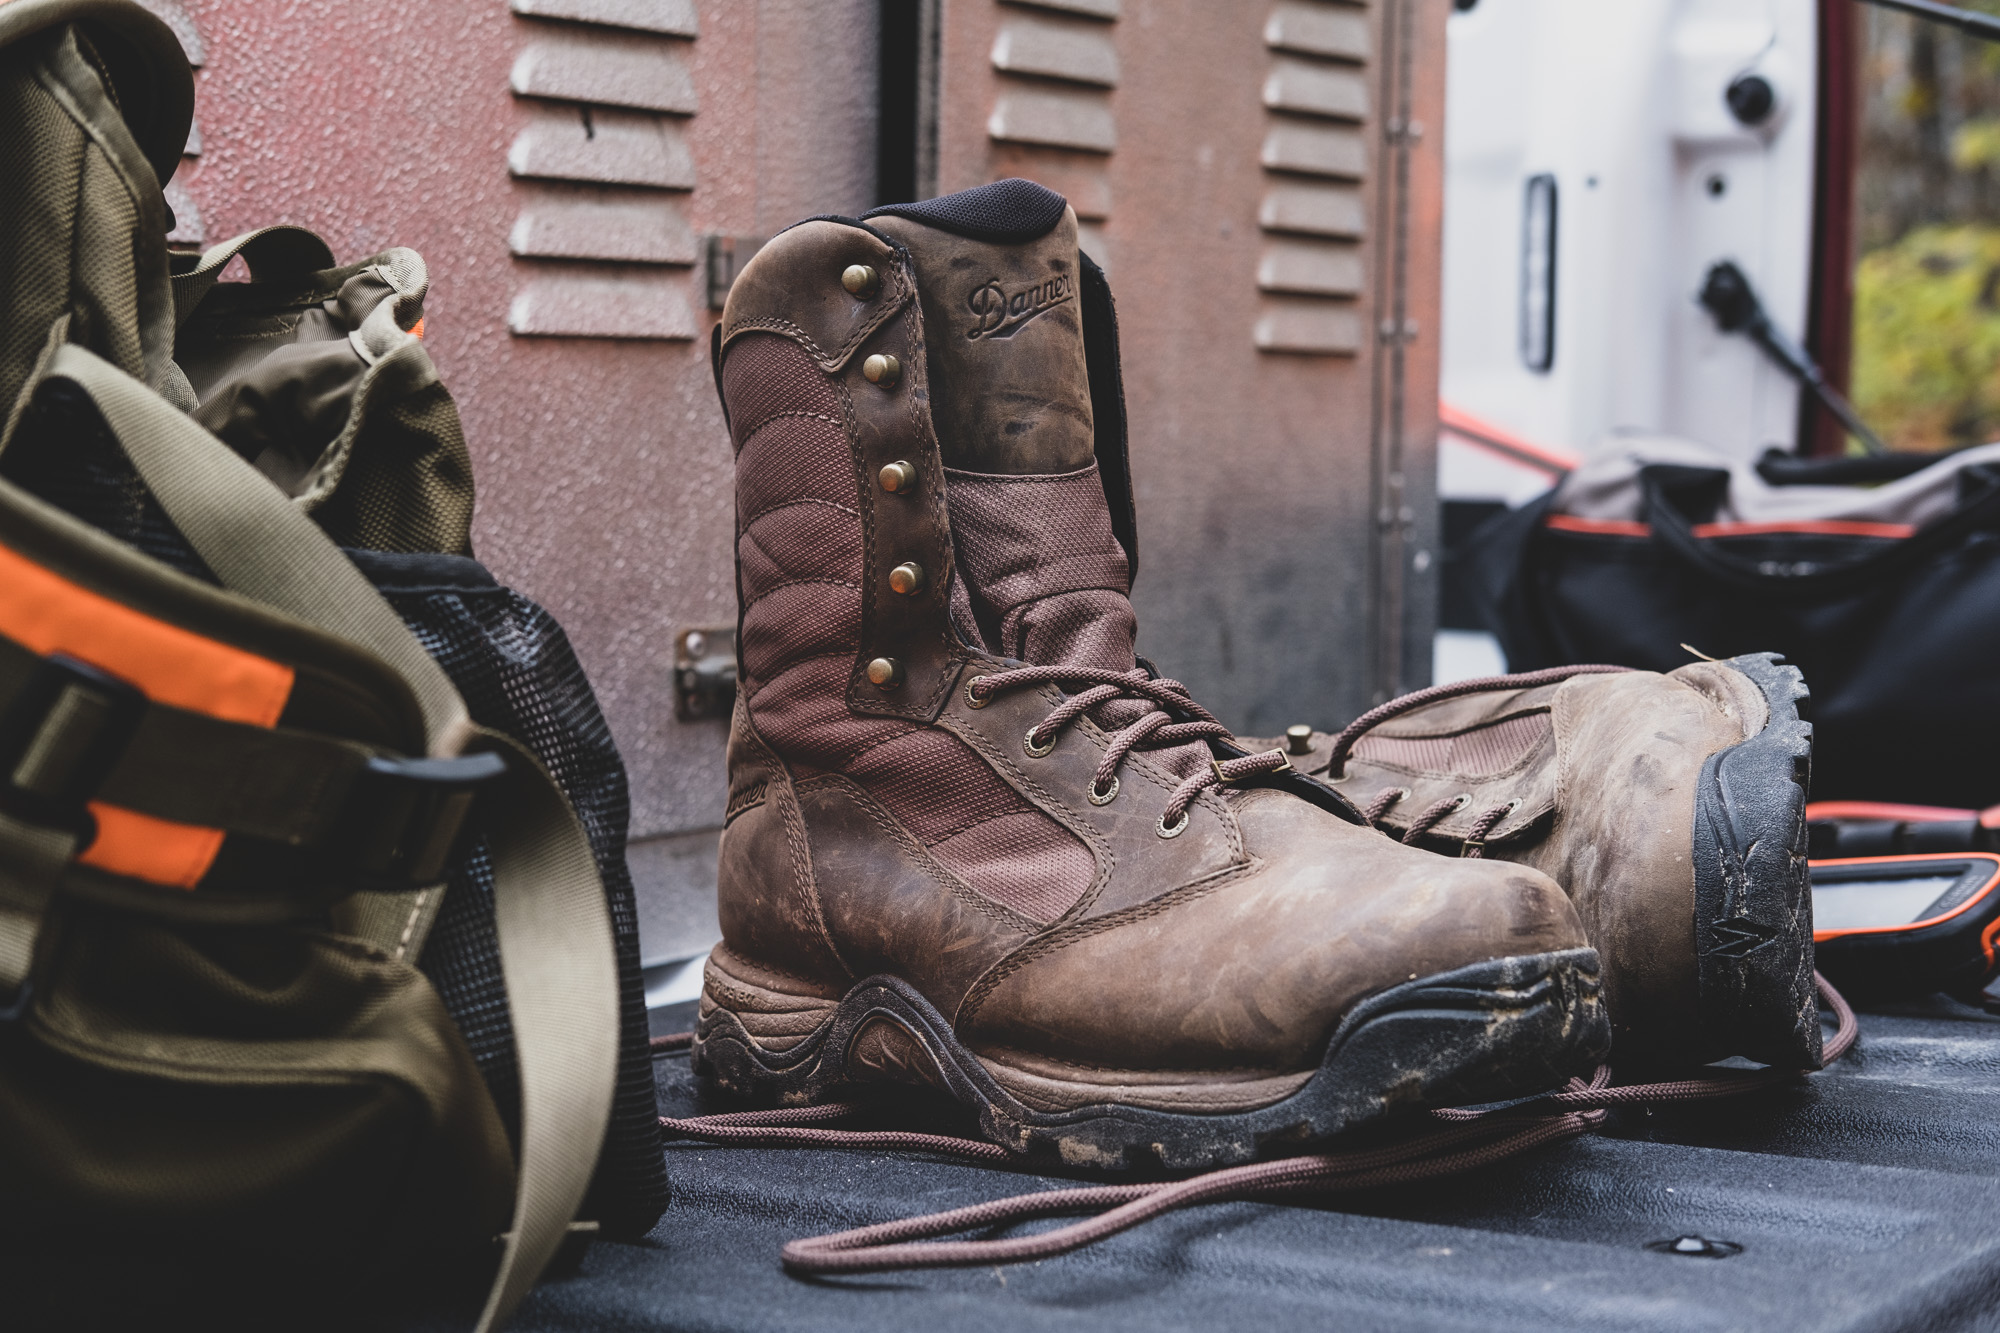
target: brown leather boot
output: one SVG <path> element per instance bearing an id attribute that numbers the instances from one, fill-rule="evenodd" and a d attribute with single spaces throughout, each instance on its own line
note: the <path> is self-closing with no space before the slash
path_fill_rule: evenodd
<path id="1" fill-rule="evenodd" d="M 1811 751 L 1811 726 L 1800 717 L 1808 693 L 1798 670 L 1769 653 L 1692 663 L 1665 675 L 1607 667 L 1566 668 L 1438 686 L 1382 705 L 1334 736 L 1293 737 L 1294 763 L 1350 796 L 1377 827 L 1419 846 L 1533 866 L 1564 884 L 1600 957 L 1617 1056 L 1685 1064 L 1736 1055 L 1784 1067 L 1818 1067 L 1822 1040 L 1813 981 L 1813 939 L 1804 812 Z"/>
<path id="2" fill-rule="evenodd" d="M 1085 351 L 1085 313 L 1111 314 L 1100 276 L 1078 256 L 1074 216 L 1060 197 L 1025 182 L 1006 182 L 874 219 L 807 221 L 772 240 L 737 277 L 716 341 L 717 376 L 737 449 L 741 686 L 729 749 L 729 801 L 720 862 L 721 943 L 708 960 L 694 1065 L 733 1090 L 799 1104 L 865 1081 L 929 1085 L 973 1106 L 996 1141 L 1081 1164 L 1214 1165 L 1324 1136 L 1395 1109 L 1491 1099 L 1547 1088 L 1587 1064 L 1607 1042 L 1592 954 L 1561 888 L 1523 866 L 1444 859 L 1380 838 L 1329 788 L 1289 771 L 1281 754 L 1246 756 L 1183 688 L 1135 664 L 1127 562 L 1092 454 L 1095 440 L 1116 433 L 1115 363 Z"/>

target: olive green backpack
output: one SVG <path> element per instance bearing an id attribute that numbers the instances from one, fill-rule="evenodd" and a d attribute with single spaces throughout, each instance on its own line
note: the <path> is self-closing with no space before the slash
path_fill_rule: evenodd
<path id="1" fill-rule="evenodd" d="M 190 419 L 201 406 L 172 360 L 177 310 L 201 318 L 201 263 L 173 284 L 161 190 L 188 131 L 193 85 L 172 33 L 132 0 L 0 0 L 0 408 L 0 1168 L 0 1268 L 10 1329 L 155 1326 L 197 1314 L 206 1325 L 388 1327 L 398 1280 L 459 1265 L 492 1275 L 479 1327 L 503 1321 L 561 1245 L 589 1188 L 613 1102 L 621 1027 L 617 961 L 600 864 L 570 802 L 527 747 L 473 721 L 452 681 L 322 524 L 379 547 L 399 531 L 419 549 L 461 550 L 471 486 L 455 418 L 402 349 L 414 339 L 395 321 L 411 272 L 380 256 L 323 300 L 353 294 L 358 321 L 343 334 L 362 368 L 344 383 L 371 430 L 312 441 L 224 439 L 246 414 Z M 446 900 L 445 882 L 475 835 L 490 869 L 491 917 L 518 1075 L 518 1104 L 504 1115 L 438 992 L 415 964 Z M 81 518 L 66 485 L 129 511 L 126 541 Z"/>

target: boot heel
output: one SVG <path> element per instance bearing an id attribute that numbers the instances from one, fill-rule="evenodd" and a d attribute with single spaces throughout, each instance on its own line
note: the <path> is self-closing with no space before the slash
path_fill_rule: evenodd
<path id="1" fill-rule="evenodd" d="M 706 961 L 691 1059 L 696 1072 L 711 1075 L 732 1093 L 763 1098 L 796 1096 L 815 1083 L 819 1061 L 808 1056 L 799 1062 L 800 1048 L 817 1042 L 831 1024 L 839 999 L 811 993 L 805 983 L 788 979 L 740 959 L 718 944 Z"/>

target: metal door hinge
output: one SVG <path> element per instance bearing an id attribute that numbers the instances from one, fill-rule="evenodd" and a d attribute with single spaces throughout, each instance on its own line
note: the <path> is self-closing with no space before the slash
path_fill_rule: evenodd
<path id="1" fill-rule="evenodd" d="M 676 636 L 675 661 L 676 718 L 683 722 L 727 718 L 733 708 L 737 685 L 736 631 L 734 627 L 688 629 Z"/>
<path id="2" fill-rule="evenodd" d="M 710 235 L 706 239 L 707 298 L 710 309 L 719 311 L 723 309 L 736 276 L 749 261 L 766 243 L 768 238 L 718 235 Z"/>

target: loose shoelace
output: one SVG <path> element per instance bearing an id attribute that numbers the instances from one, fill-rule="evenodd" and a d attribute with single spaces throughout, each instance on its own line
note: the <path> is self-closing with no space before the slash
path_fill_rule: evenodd
<path id="1" fill-rule="evenodd" d="M 1427 1113 L 1437 1125 L 1381 1147 L 1305 1155 L 1213 1171 L 1176 1181 L 1084 1186 L 1015 1196 L 977 1205 L 792 1241 L 781 1252 L 786 1270 L 803 1275 L 849 1274 L 948 1267 L 976 1267 L 1040 1259 L 1073 1251 L 1173 1210 L 1199 1203 L 1354 1190 L 1442 1177 L 1490 1164 L 1545 1144 L 1579 1136 L 1605 1121 L 1609 1108 L 1737 1096 L 1794 1078 L 1794 1071 L 1749 1071 L 1652 1084 L 1610 1087 L 1610 1066 L 1601 1064 L 1590 1079 L 1572 1078 L 1564 1089 L 1528 1103 L 1497 1108 L 1444 1108 Z M 870 1110 L 864 1103 L 828 1103 L 817 1106 L 660 1120 L 663 1137 L 755 1146 L 849 1147 L 936 1153 L 990 1165 L 1022 1164 L 1001 1146 L 980 1140 L 902 1131 L 846 1131 L 818 1126 Z M 958 1232 L 1096 1210 L 1096 1215 L 1051 1231 L 994 1240 L 921 1242 Z M 1832 1065 L 1855 1043 L 1859 1023 L 1844 997 L 1815 972 L 1820 997 L 1836 1017 L 1836 1033 L 1825 1043 L 1824 1064 Z M 654 1038 L 655 1055 L 689 1047 L 693 1033 Z"/>
<path id="2" fill-rule="evenodd" d="M 1119 793 L 1118 770 L 1133 749 L 1143 744 L 1150 749 L 1217 739 L 1234 741 L 1232 732 L 1192 699 L 1186 687 L 1176 680 L 1149 678 L 1142 668 L 1124 672 L 1086 668 L 1031 666 L 1002 670 L 971 678 L 965 685 L 966 700 L 972 708 L 984 708 L 999 692 L 1037 685 L 1088 686 L 1067 698 L 1027 733 L 1024 744 L 1028 755 L 1039 758 L 1051 752 L 1062 729 L 1084 714 L 1114 700 L 1143 700 L 1157 707 L 1114 734 L 1095 771 L 1088 795 L 1093 804 L 1108 805 Z M 1208 768 L 1184 780 L 1172 793 L 1156 827 L 1160 837 L 1174 838 L 1187 828 L 1189 806 L 1205 791 L 1252 777 L 1288 770 L 1292 764 L 1281 749 L 1225 760 L 1210 759 Z M 1175 722 L 1168 709 L 1192 716 L 1192 721 Z"/>
<path id="3" fill-rule="evenodd" d="M 1356 718 L 1334 740 L 1329 757 L 1328 780 L 1340 778 L 1353 748 L 1369 730 L 1399 715 L 1438 701 L 1494 689 L 1522 689 L 1557 683 L 1578 675 L 1626 672 L 1631 668 L 1603 664 L 1560 667 L 1512 675 L 1476 678 L 1419 690 L 1386 702 Z M 1440 821 L 1471 803 L 1471 795 L 1462 794 L 1437 800 L 1416 815 L 1401 837 L 1404 843 L 1413 844 Z M 1510 801 L 1483 811 L 1463 840 L 1462 855 L 1470 860 L 1482 857 L 1486 835 L 1520 805 L 1520 801 Z M 1393 787 L 1378 793 L 1361 812 L 1368 826 L 1375 828 L 1394 806 L 1411 795 L 1407 788 Z"/>

